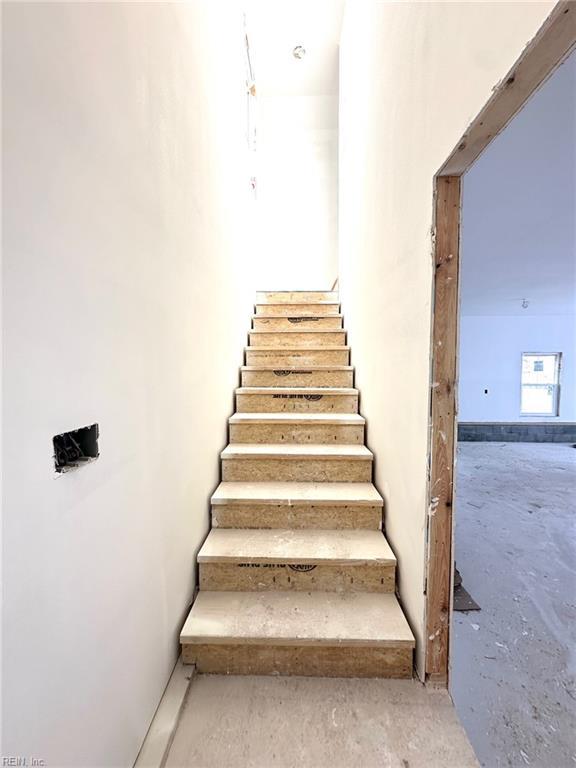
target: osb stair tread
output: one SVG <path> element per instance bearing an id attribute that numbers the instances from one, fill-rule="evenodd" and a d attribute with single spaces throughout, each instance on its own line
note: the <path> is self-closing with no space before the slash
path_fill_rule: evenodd
<path id="1" fill-rule="evenodd" d="M 343 319 L 343 314 L 339 313 L 321 316 L 315 315 L 307 315 L 301 312 L 294 312 L 296 313 L 283 315 L 282 316 L 276 315 L 257 314 L 252 316 L 252 320 L 274 320 L 290 318 L 300 318 L 304 317 L 307 319 L 326 319 L 324 318 L 332 319 L 334 318 Z M 289 307 L 292 305 L 283 303 L 275 306 Z M 259 306 L 270 306 L 270 304 L 262 304 Z"/>
<path id="2" fill-rule="evenodd" d="M 183 628 L 180 638 L 182 644 L 225 644 L 308 645 L 345 646 L 414 647 L 414 638 L 394 594 L 381 593 L 345 592 L 341 593 L 272 591 L 268 592 L 222 592 L 200 591 Z"/>
<path id="3" fill-rule="evenodd" d="M 280 334 L 284 335 L 295 334 L 320 334 L 324 335 L 335 334 L 341 334 L 346 333 L 346 329 L 326 329 L 292 328 L 281 328 L 277 329 L 250 329 L 249 332 L 252 335 L 273 335 Z"/>
<path id="4" fill-rule="evenodd" d="M 328 396 L 333 395 L 337 396 L 344 395 L 358 395 L 359 390 L 355 388 L 333 387 L 239 387 L 234 391 L 238 394 L 270 394 L 274 395 L 279 394 L 287 394 L 296 395 L 300 394 L 307 395 L 317 395 Z"/>
<path id="5" fill-rule="evenodd" d="M 229 420 L 229 424 L 250 423 L 258 423 L 303 424 L 347 425 L 349 424 L 361 426 L 365 424 L 365 419 L 358 414 L 352 413 L 348 414 L 327 412 L 286 412 L 270 413 L 235 413 Z"/>
<path id="6" fill-rule="evenodd" d="M 321 371 L 319 372 L 342 371 L 352 371 L 354 370 L 353 366 L 345 365 L 332 365 L 328 364 L 322 365 L 312 365 L 306 364 L 304 365 L 298 365 L 286 366 L 281 368 L 277 365 L 263 365 L 253 366 L 247 365 L 241 366 L 241 371 L 259 372 L 260 371 L 285 371 L 303 373 Z"/>
<path id="7" fill-rule="evenodd" d="M 292 290 L 257 290 L 256 295 L 258 303 L 267 303 L 268 299 L 274 300 L 277 297 L 281 303 L 285 299 L 295 298 L 306 301 L 333 301 L 339 298 L 338 292 L 334 291 L 321 289 L 309 290 L 294 289 Z"/>
<path id="8" fill-rule="evenodd" d="M 315 505 L 345 506 L 352 504 L 356 506 L 383 506 L 383 499 L 372 483 L 302 482 L 222 482 L 213 494 L 211 501 L 212 505 L 233 504 L 267 504 L 274 505 L 283 504 L 290 505 L 310 502 Z"/>
<path id="9" fill-rule="evenodd" d="M 244 348 L 245 351 L 262 353 L 261 352 L 287 353 L 296 352 L 307 354 L 316 351 L 324 352 L 329 351 L 349 351 L 351 346 L 343 345 L 325 345 L 327 346 L 311 347 L 304 347 L 298 346 L 294 347 L 264 346 L 255 347 L 249 346 Z"/>
<path id="10" fill-rule="evenodd" d="M 255 302 L 255 306 L 280 306 L 288 308 L 293 305 L 298 305 L 305 303 L 311 306 L 318 305 L 339 305 L 341 302 L 337 299 L 332 298 L 330 299 L 316 299 L 304 302 L 298 299 L 291 302 L 277 301 L 263 301 L 259 299 Z"/>
<path id="11" fill-rule="evenodd" d="M 256 316 L 269 316 L 283 318 L 296 316 L 303 317 L 333 317 L 340 314 L 340 301 L 327 301 L 301 302 L 258 302 L 255 304 Z M 334 312 L 332 308 L 337 308 L 338 312 Z"/>
<path id="12" fill-rule="evenodd" d="M 247 458 L 269 457 L 279 459 L 291 459 L 295 458 L 312 459 L 372 460 L 373 455 L 369 449 L 362 445 L 346 444 L 285 444 L 261 443 L 245 444 L 235 443 L 227 446 L 221 453 L 221 459 L 234 458 L 240 459 Z"/>
<path id="13" fill-rule="evenodd" d="M 266 563 L 296 563 L 306 565 L 396 565 L 396 559 L 382 532 L 374 530 L 333 530 L 243 529 L 212 529 L 199 552 L 198 559 L 199 563 L 221 562 Z"/>

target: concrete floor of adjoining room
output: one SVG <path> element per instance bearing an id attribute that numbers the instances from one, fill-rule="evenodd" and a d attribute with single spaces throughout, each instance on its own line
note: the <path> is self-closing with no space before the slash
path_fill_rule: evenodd
<path id="1" fill-rule="evenodd" d="M 477 768 L 478 765 L 446 691 L 432 690 L 413 680 L 350 679 L 334 678 L 201 676 L 194 677 L 164 768 Z"/>
<path id="2" fill-rule="evenodd" d="M 481 612 L 455 613 L 453 619 L 451 690 L 458 713 L 482 766 L 493 767 L 567 768 L 576 766 L 576 553 L 575 540 L 576 450 L 568 444 L 505 443 L 461 443 L 458 447 L 455 549 L 457 566 L 462 575 L 463 585 L 481 606 Z"/>

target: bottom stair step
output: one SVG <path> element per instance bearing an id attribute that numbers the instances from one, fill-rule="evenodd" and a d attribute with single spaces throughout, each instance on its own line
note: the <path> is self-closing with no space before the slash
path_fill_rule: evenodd
<path id="1" fill-rule="evenodd" d="M 200 673 L 297 675 L 343 677 L 411 677 L 414 638 L 394 594 L 302 592 L 220 592 L 200 591 L 184 626 L 180 638 L 184 663 L 195 664 Z"/>

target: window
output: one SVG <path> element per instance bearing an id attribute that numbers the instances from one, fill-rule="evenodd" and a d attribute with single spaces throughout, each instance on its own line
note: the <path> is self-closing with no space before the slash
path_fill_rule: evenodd
<path id="1" fill-rule="evenodd" d="M 521 385 L 521 415 L 558 416 L 559 410 L 559 381 L 561 353 L 522 353 Z"/>

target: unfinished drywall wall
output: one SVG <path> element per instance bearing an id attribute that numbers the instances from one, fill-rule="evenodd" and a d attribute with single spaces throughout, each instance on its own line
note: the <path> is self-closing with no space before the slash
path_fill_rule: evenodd
<path id="1" fill-rule="evenodd" d="M 339 137 L 340 174 L 340 275 L 343 304 L 361 394 L 361 410 L 368 420 L 368 442 L 376 457 L 376 483 L 386 499 L 386 533 L 399 559 L 399 586 L 401 598 L 417 639 L 417 666 L 423 672 L 424 591 L 427 497 L 430 345 L 432 277 L 433 178 L 469 124 L 552 9 L 554 3 L 384 3 L 349 0 L 345 10 L 341 45 Z"/>
<path id="2" fill-rule="evenodd" d="M 253 158 L 253 171 L 255 179 L 254 248 L 260 263 L 261 287 L 273 289 L 329 289 L 337 278 L 338 191 L 338 43 L 344 0 L 294 0 L 271 3 L 267 0 L 246 0 L 246 18 L 250 57 L 255 83 L 256 95 L 254 109 L 255 140 Z M 299 45 L 305 50 L 301 59 L 293 56 L 293 49 Z"/>
<path id="3" fill-rule="evenodd" d="M 218 3 L 73 3 L 3 4 L 4 403 L 3 754 L 41 758 L 46 766 L 132 766 L 176 658 L 179 630 L 194 591 L 194 554 L 208 529 L 209 495 L 218 483 L 218 452 L 223 447 L 253 299 L 249 255 L 242 242 L 249 189 L 246 154 L 242 16 L 229 6 L 224 15 Z M 100 459 L 85 467 L 55 479 L 52 456 L 52 435 L 97 421 L 100 425 Z"/>
<path id="4" fill-rule="evenodd" d="M 463 422 L 576 422 L 576 384 L 574 364 L 574 351 L 576 347 L 576 316 L 564 316 L 529 315 L 525 317 L 488 315 L 484 316 L 460 316 L 460 370 L 458 419 Z M 521 355 L 526 352 L 561 352 L 559 415 L 555 417 L 522 415 L 520 405 Z"/>
<path id="5" fill-rule="evenodd" d="M 338 162 L 337 133 L 338 100 L 337 95 L 263 95 L 258 97 L 258 128 L 256 158 L 255 242 L 260 258 L 263 287 L 275 289 L 330 289 L 337 276 L 337 166 Z M 336 56 L 333 65 L 337 68 Z"/>
<path id="6" fill-rule="evenodd" d="M 576 201 L 576 53 L 572 54 L 552 75 L 463 177 L 462 235 L 461 239 L 459 417 L 460 421 L 576 421 L 575 375 L 576 325 L 576 231 L 574 221 Z M 530 352 L 562 352 L 561 385 L 559 417 L 534 417 L 520 416 L 521 353 Z"/>

